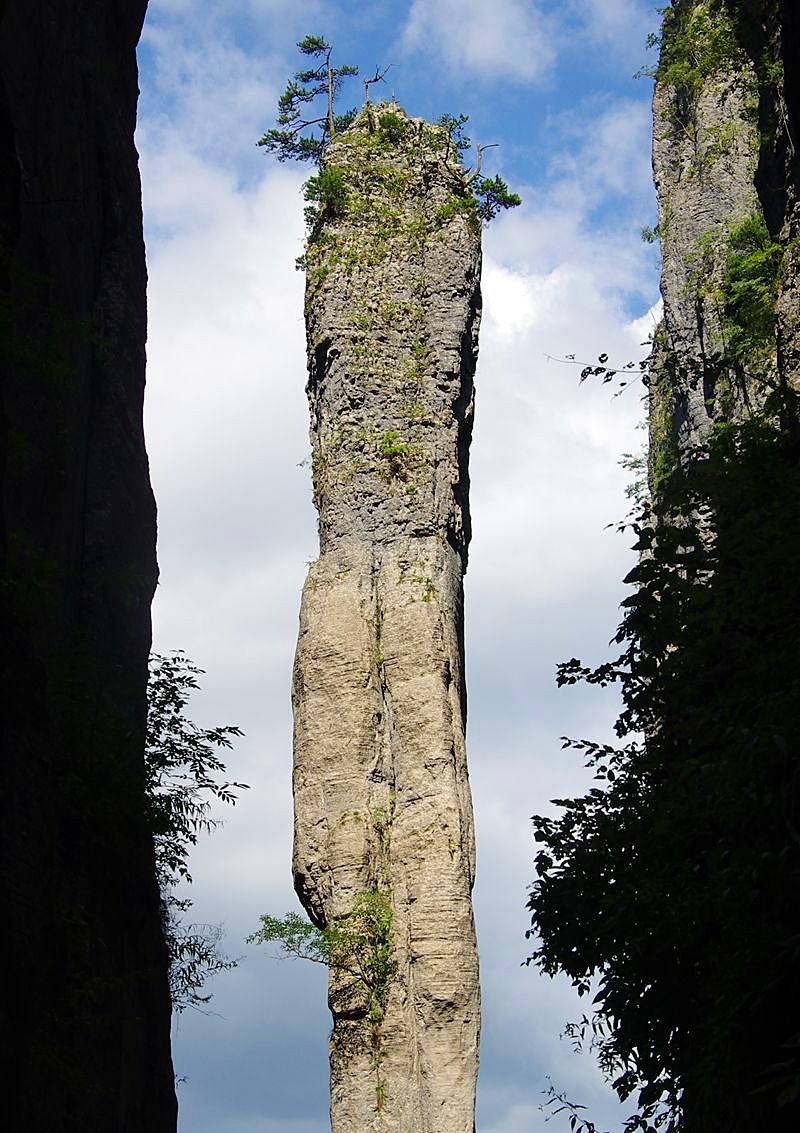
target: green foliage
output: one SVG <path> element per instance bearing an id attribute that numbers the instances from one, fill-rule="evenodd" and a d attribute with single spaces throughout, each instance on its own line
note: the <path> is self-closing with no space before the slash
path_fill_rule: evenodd
<path id="1" fill-rule="evenodd" d="M 653 227 L 647 225 L 642 227 L 640 232 L 642 240 L 646 243 L 653 244 L 660 239 L 660 235 L 661 235 L 659 226 L 658 224 Z"/>
<path id="2" fill-rule="evenodd" d="M 357 111 L 352 110 L 343 115 L 335 114 L 335 101 L 341 89 L 343 78 L 358 74 L 358 68 L 349 64 L 334 68 L 331 62 L 332 48 L 322 37 L 308 35 L 296 45 L 302 54 L 319 61 L 316 66 L 295 72 L 278 101 L 277 127 L 269 129 L 256 144 L 275 154 L 280 162 L 289 160 L 321 162 L 326 148 L 332 138 L 351 123 Z M 324 100 L 323 109 L 315 105 L 319 98 Z"/>
<path id="3" fill-rule="evenodd" d="M 460 162 L 471 147 L 471 140 L 465 135 L 464 127 L 468 121 L 468 116 L 463 114 L 456 116 L 445 114 L 438 119 L 437 125 L 445 131 L 448 141 L 448 151 L 446 155 L 446 160 L 450 155 L 450 150 L 455 158 Z"/>
<path id="4" fill-rule="evenodd" d="M 334 970 L 351 976 L 364 995 L 366 1014 L 371 1024 L 379 1026 L 384 1016 L 394 969 L 392 957 L 392 932 L 393 912 L 390 894 L 379 890 L 368 890 L 357 895 L 350 913 L 325 928 L 317 928 L 298 914 L 289 912 L 281 919 L 265 914 L 260 917 L 261 927 L 247 938 L 247 943 L 262 944 L 277 943 L 290 956 L 324 964 Z"/>
<path id="5" fill-rule="evenodd" d="M 180 1013 L 188 1007 L 201 1011 L 213 996 L 204 990 L 209 979 L 216 974 L 233 969 L 239 963 L 225 954 L 222 947 L 224 935 L 222 926 L 218 924 L 192 923 L 184 921 L 180 915 L 191 907 L 191 901 L 169 895 L 164 898 L 166 936 L 170 958 L 169 983 L 171 1001 L 174 1012 Z"/>
<path id="6" fill-rule="evenodd" d="M 520 206 L 522 202 L 518 194 L 509 192 L 507 183 L 498 174 L 493 178 L 480 178 L 472 184 L 472 191 L 477 203 L 477 215 L 480 220 L 488 223 L 501 211 Z"/>
<path id="7" fill-rule="evenodd" d="M 225 766 L 217 752 L 232 747 L 232 738 L 243 734 L 238 727 L 231 725 L 204 730 L 186 717 L 185 710 L 192 692 L 200 687 L 197 678 L 204 672 L 179 651 L 169 656 L 151 655 L 148 688 L 148 713 L 145 755 L 146 785 L 151 827 L 154 835 L 158 873 L 162 887 L 174 885 L 180 880 L 191 881 L 187 863 L 191 846 L 195 845 L 200 831 L 211 832 L 220 822 L 210 817 L 213 799 L 231 805 L 236 803 L 236 791 L 247 789 L 247 784 L 217 779 L 225 773 Z"/>
<path id="8" fill-rule="evenodd" d="M 619 656 L 593 669 L 574 659 L 559 667 L 558 684 L 618 685 L 623 697 L 616 744 L 564 740 L 583 754 L 599 783 L 580 798 L 558 800 L 560 815 L 533 818 L 539 849 L 529 905 L 536 948 L 530 960 L 550 974 L 566 972 L 581 995 L 594 991 L 594 1013 L 571 1028 L 573 1040 L 594 1050 L 621 1099 L 638 1097 L 638 1110 L 626 1128 L 670 1131 L 722 1129 L 732 1133 L 796 1125 L 800 1103 L 800 997 L 796 983 L 800 933 L 796 896 L 800 886 L 800 670 L 796 662 L 800 601 L 800 461 L 795 404 L 776 405 L 771 399 L 763 413 L 744 422 L 719 426 L 683 467 L 677 467 L 633 525 L 641 558 L 626 580 L 633 587 L 614 641 L 623 648 Z M 567 1103 L 567 1109 L 588 1133 L 595 1129 Z"/>
<path id="9" fill-rule="evenodd" d="M 180 882 L 192 882 L 188 867 L 189 852 L 201 832 L 211 832 L 221 821 L 210 816 L 214 801 L 235 805 L 238 791 L 248 789 L 246 784 L 224 779 L 225 767 L 218 752 L 232 747 L 232 738 L 243 735 L 237 726 L 203 729 L 186 717 L 185 710 L 192 692 L 199 687 L 197 677 L 204 672 L 178 651 L 170 656 L 151 655 L 148 688 L 148 712 L 145 753 L 146 793 L 151 830 L 154 838 L 157 875 L 164 905 L 165 927 L 171 962 L 170 983 L 174 1010 L 179 1011 L 207 1003 L 211 996 L 200 994 L 207 976 L 236 965 L 219 951 L 221 932 L 218 926 L 187 924 L 179 916 L 191 907 L 191 900 L 177 897 L 173 889 Z"/>
<path id="10" fill-rule="evenodd" d="M 766 353 L 774 350 L 776 317 L 775 313 L 780 267 L 783 255 L 782 245 L 772 240 L 761 213 L 754 213 L 734 229 L 728 238 L 729 253 L 725 263 L 721 292 L 724 304 L 729 349 L 734 359 L 743 364 L 752 364 Z"/>
<path id="11" fill-rule="evenodd" d="M 702 157 L 701 162 L 702 167 L 708 167 L 721 158 L 731 152 L 735 144 L 739 127 L 735 121 L 728 121 L 707 127 L 710 143 Z"/>
<path id="12" fill-rule="evenodd" d="M 739 43 L 725 0 L 703 0 L 699 3 L 674 5 L 662 10 L 663 21 L 660 39 L 661 50 L 657 73 L 659 80 L 684 94 L 693 96 L 708 78 L 738 63 L 744 62 L 745 56 Z"/>
<path id="13" fill-rule="evenodd" d="M 345 210 L 348 194 L 346 179 L 341 169 L 331 166 L 322 167 L 318 174 L 309 178 L 304 186 L 304 200 L 319 202 L 319 209 L 312 206 L 306 210 L 306 222 L 313 226 L 318 217 L 337 217 L 342 215 Z"/>
<path id="14" fill-rule="evenodd" d="M 246 938 L 247 943 L 261 944 L 278 943 L 287 955 L 296 958 L 305 959 L 326 965 L 330 964 L 330 932 L 318 928 L 305 918 L 295 912 L 287 912 L 283 918 L 275 918 L 267 914 L 262 914 L 260 918 L 261 925 L 257 931 Z"/>
<path id="15" fill-rule="evenodd" d="M 641 507 L 647 502 L 649 492 L 648 485 L 648 455 L 644 445 L 637 453 L 624 453 L 618 462 L 620 466 L 632 476 L 632 480 L 626 485 L 625 492 L 626 498 L 632 501 L 634 506 Z"/>
<path id="16" fill-rule="evenodd" d="M 378 127 L 381 137 L 391 144 L 399 144 L 405 139 L 409 127 L 408 120 L 392 111 L 388 111 L 381 114 L 378 119 Z"/>
<path id="17" fill-rule="evenodd" d="M 456 216 L 464 216 L 469 224 L 478 227 L 481 221 L 488 223 L 502 210 L 519 206 L 521 202 L 519 195 L 510 193 L 507 185 L 499 175 L 494 178 L 485 178 L 472 183 L 470 192 L 464 196 L 451 196 L 436 212 L 434 220 L 438 224 L 445 224 Z"/>
<path id="18" fill-rule="evenodd" d="M 403 440 L 400 434 L 394 430 L 388 430 L 379 437 L 377 443 L 378 453 L 380 457 L 386 464 L 390 475 L 402 478 L 406 477 L 408 461 L 411 455 L 411 446 Z"/>
<path id="19" fill-rule="evenodd" d="M 385 431 L 379 438 L 378 443 L 379 454 L 383 457 L 390 460 L 407 456 L 409 452 L 409 445 L 400 436 L 400 434 L 393 430 Z"/>
<path id="20" fill-rule="evenodd" d="M 471 194 L 464 196 L 452 196 L 436 211 L 434 219 L 436 224 L 442 225 L 447 223 L 456 216 L 462 216 L 466 218 L 467 222 L 477 230 L 480 224 L 477 212 L 477 203 L 475 198 Z"/>
<path id="21" fill-rule="evenodd" d="M 484 147 L 478 146 L 478 167 L 469 180 L 469 194 L 463 197 L 454 196 L 439 209 L 436 215 L 437 222 L 443 223 L 460 214 L 465 215 L 470 220 L 476 217 L 476 223 L 491 221 L 500 211 L 519 206 L 522 202 L 518 194 L 510 192 L 507 183 L 498 175 L 492 178 L 481 178 L 477 176 Z M 472 144 L 464 129 L 469 117 L 462 114 L 456 116 L 445 114 L 436 123 L 447 133 L 446 161 L 452 155 L 460 165 Z"/>

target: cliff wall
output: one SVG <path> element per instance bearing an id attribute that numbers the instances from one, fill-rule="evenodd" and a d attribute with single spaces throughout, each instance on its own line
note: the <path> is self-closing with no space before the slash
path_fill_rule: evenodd
<path id="1" fill-rule="evenodd" d="M 462 580 L 469 542 L 468 465 L 480 304 L 480 229 L 454 147 L 445 132 L 386 105 L 368 109 L 330 146 L 323 175 L 327 185 L 307 249 L 306 313 L 315 500 L 319 511 L 320 552 L 304 587 L 294 679 L 295 885 L 315 923 L 351 934 L 342 964 L 331 963 L 331 1114 L 333 1133 L 473 1133 L 479 1023 L 478 965 L 471 902 L 475 863 L 472 811 L 466 764 Z"/>
<path id="2" fill-rule="evenodd" d="M 176 1106 L 169 1043 L 170 1010 L 166 955 L 143 792 L 143 758 L 151 599 L 156 581 L 155 512 L 142 433 L 146 319 L 140 183 L 133 137 L 138 90 L 135 54 L 147 0 L 0 0 L 0 525 L 2 676 L 2 790 L 0 794 L 0 887 L 5 955 L 0 1031 L 4 1128 L 62 1133 L 164 1133 L 175 1128 Z"/>
<path id="3" fill-rule="evenodd" d="M 651 478 L 656 486 L 677 460 L 705 437 L 713 423 L 740 419 L 759 407 L 778 385 L 796 386 L 800 375 L 800 321 L 798 317 L 797 64 L 789 45 L 798 20 L 794 5 L 773 0 L 675 0 L 666 11 L 654 100 L 653 168 L 658 199 L 664 319 L 656 336 L 651 388 Z"/>
<path id="4" fill-rule="evenodd" d="M 798 842 L 796 637 L 800 444 L 800 198 L 798 194 L 798 7 L 775 0 L 675 0 L 666 11 L 654 103 L 653 155 L 663 252 L 664 321 L 657 335 L 650 389 L 650 472 L 658 526 L 654 552 L 673 565 L 648 592 L 658 611 L 650 621 L 662 635 L 663 660 L 651 688 L 674 666 L 672 683 L 663 684 L 650 751 L 667 751 L 658 798 L 662 803 L 678 783 L 683 787 L 669 830 L 668 851 L 687 833 L 693 879 L 678 898 L 664 885 L 664 907 L 675 901 L 684 932 L 671 956 L 650 968 L 654 985 L 670 991 L 678 1008 L 658 1009 L 670 1022 L 669 1060 L 679 1082 L 680 1129 L 693 1133 L 721 1127 L 732 1133 L 796 1126 L 800 1117 L 800 1068 L 797 1039 Z M 676 527 L 688 533 L 680 552 L 675 552 Z"/>

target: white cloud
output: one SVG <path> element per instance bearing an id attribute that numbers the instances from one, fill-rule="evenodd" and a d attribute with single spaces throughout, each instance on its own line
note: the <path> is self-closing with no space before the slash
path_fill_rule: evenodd
<path id="1" fill-rule="evenodd" d="M 625 329 L 629 333 L 632 343 L 639 346 L 650 342 L 657 327 L 663 316 L 663 301 L 660 297 L 647 312 L 639 318 L 631 321 Z"/>
<path id="2" fill-rule="evenodd" d="M 653 56 L 646 49 L 647 34 L 655 30 L 660 22 L 657 5 L 636 0 L 565 0 L 560 9 L 562 19 L 560 40 L 562 48 L 570 49 L 586 57 L 587 52 L 594 52 L 593 64 L 606 68 L 618 77 L 620 73 L 629 77 L 644 65 L 653 62 Z"/>
<path id="3" fill-rule="evenodd" d="M 146 65 L 147 81 L 144 85 L 141 115 L 152 147 L 158 145 L 164 154 L 183 153 L 212 157 L 228 171 L 250 163 L 252 180 L 264 165 L 263 155 L 256 152 L 255 143 L 271 123 L 283 70 L 273 51 L 252 52 L 235 42 L 225 6 L 210 5 L 199 8 L 195 1 L 185 9 L 186 19 L 177 19 L 184 9 L 151 12 L 143 31 L 140 54 Z"/>
<path id="4" fill-rule="evenodd" d="M 642 47 L 646 30 L 652 24 L 652 16 L 655 9 L 644 6 L 636 0 L 573 0 L 573 6 L 582 17 L 589 32 L 599 39 L 606 41 L 614 41 L 626 36 L 641 36 Z"/>
<path id="5" fill-rule="evenodd" d="M 480 0 L 413 0 L 402 38 L 406 49 L 441 57 L 448 67 L 465 75 L 499 80 L 527 82 L 539 79 L 547 73 L 553 61 L 553 51 L 545 20 L 536 5 L 527 0 L 498 0 L 490 6 Z"/>
<path id="6" fill-rule="evenodd" d="M 573 143 L 569 149 L 564 149 L 553 162 L 553 171 L 573 180 L 579 186 L 589 202 L 601 200 L 611 194 L 626 197 L 645 190 L 651 196 L 650 173 L 650 137 L 651 119 L 649 107 L 631 98 L 610 103 L 590 102 L 562 117 L 562 128 Z"/>

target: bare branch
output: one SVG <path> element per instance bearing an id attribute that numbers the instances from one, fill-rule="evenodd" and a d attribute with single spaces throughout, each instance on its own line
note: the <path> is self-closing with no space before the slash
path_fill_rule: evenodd
<path id="1" fill-rule="evenodd" d="M 382 70 L 376 65 L 375 75 L 371 78 L 364 79 L 365 99 L 365 104 L 369 105 L 369 87 L 380 82 L 385 81 L 385 77 L 389 70 L 395 65 L 390 63 Z"/>
<path id="2" fill-rule="evenodd" d="M 471 184 L 479 175 L 481 171 L 483 155 L 484 151 L 490 148 L 497 148 L 500 143 L 493 143 L 482 145 L 476 143 L 476 147 L 477 159 L 475 168 L 468 176 L 468 183 Z"/>
<path id="3" fill-rule="evenodd" d="M 327 119 L 328 140 L 332 140 L 335 135 L 334 96 L 334 75 L 330 63 L 332 48 L 329 46 L 325 58 L 325 65 L 327 73 L 327 96 L 328 102 Z"/>

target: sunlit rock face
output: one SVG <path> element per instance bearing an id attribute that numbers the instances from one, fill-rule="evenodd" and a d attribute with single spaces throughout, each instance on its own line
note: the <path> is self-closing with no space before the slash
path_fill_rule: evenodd
<path id="1" fill-rule="evenodd" d="M 749 393 L 733 368 L 718 361 L 726 346 L 719 289 L 727 253 L 726 241 L 730 232 L 760 208 L 754 180 L 758 159 L 758 132 L 753 101 L 758 87 L 754 68 L 741 50 L 727 58 L 721 50 L 685 85 L 673 82 L 668 65 L 676 57 L 676 70 L 684 55 L 683 37 L 688 39 L 693 13 L 708 6 L 704 2 L 675 5 L 675 31 L 666 26 L 660 73 L 654 95 L 653 160 L 662 253 L 661 286 L 665 316 L 656 338 L 651 423 L 654 445 L 662 449 L 670 444 L 684 452 L 703 439 L 713 421 L 739 413 Z M 735 37 L 723 5 L 718 5 L 719 39 Z"/>
<path id="2" fill-rule="evenodd" d="M 367 109 L 330 147 L 324 163 L 338 196 L 320 209 L 308 246 L 306 309 L 314 489 L 319 516 L 320 556 L 310 569 L 303 596 L 294 678 L 295 885 L 314 922 L 359 933 L 361 965 L 331 965 L 331 1114 L 333 1133 L 473 1133 L 480 1014 L 477 954 L 471 900 L 475 866 L 473 819 L 466 760 L 462 581 L 470 536 L 468 462 L 480 309 L 480 230 L 455 147 L 446 133 L 387 104 Z"/>
<path id="3" fill-rule="evenodd" d="M 0 657 L 2 790 L 0 794 L 0 903 L 5 963 L 0 1018 L 3 1129 L 62 1133 L 169 1133 L 176 1128 L 176 1104 L 169 1044 L 170 1006 L 160 902 L 144 796 L 144 745 L 151 600 L 156 580 L 155 513 L 142 430 L 146 329 L 145 270 L 139 173 L 133 138 L 138 90 L 135 53 L 146 0 L 2 0 L 0 7 Z"/>
<path id="4" fill-rule="evenodd" d="M 771 0 L 756 5 L 732 0 L 674 0 L 666 15 L 654 99 L 653 167 L 658 200 L 664 318 L 656 336 L 651 381 L 651 478 L 656 485 L 673 464 L 705 437 L 714 423 L 742 419 L 781 381 L 800 387 L 800 305 L 797 298 L 800 258 L 798 243 L 797 63 L 793 45 L 798 19 L 795 3 Z M 738 302 L 734 288 L 765 282 L 776 298 L 773 309 L 755 318 Z M 760 243 L 772 266 L 772 276 L 749 279 L 742 259 Z"/>

